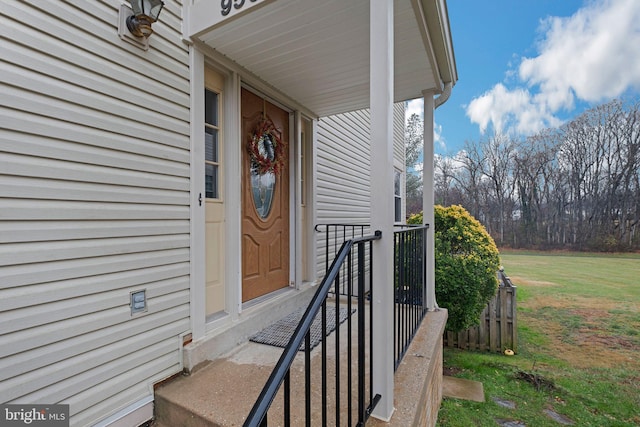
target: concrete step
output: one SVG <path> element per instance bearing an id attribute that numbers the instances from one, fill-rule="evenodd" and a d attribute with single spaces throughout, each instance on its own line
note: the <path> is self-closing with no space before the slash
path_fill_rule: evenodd
<path id="1" fill-rule="evenodd" d="M 242 425 L 282 353 L 282 348 L 248 342 L 242 344 L 229 354 L 194 370 L 189 376 L 180 376 L 158 387 L 155 392 L 155 408 L 157 427 L 222 427 Z M 412 425 L 414 419 L 424 418 L 426 425 L 434 425 L 441 396 L 442 378 L 442 331 L 446 322 L 446 310 L 438 313 L 430 313 L 423 323 L 396 374 L 395 394 L 401 402 L 391 422 L 387 423 L 369 419 L 371 426 L 401 426 Z M 303 425 L 305 391 L 302 379 L 304 375 L 304 353 L 300 352 L 293 363 L 291 371 L 292 398 L 291 411 L 291 426 Z M 323 394 L 321 390 L 321 345 L 311 351 L 312 390 L 310 395 L 312 408 L 312 425 L 320 425 L 320 407 Z M 348 360 L 346 322 L 340 326 L 340 402 L 347 402 L 347 365 L 355 372 L 355 359 Z M 269 424 L 282 425 L 281 419 L 284 405 L 281 390 L 276 396 L 269 414 Z M 330 337 L 327 341 L 328 378 L 335 378 L 335 340 Z M 329 380 L 326 396 L 328 408 L 335 408 L 336 389 Z M 340 425 L 348 418 L 341 405 Z"/>
<path id="2" fill-rule="evenodd" d="M 155 404 L 156 418 L 159 423 L 174 427 L 221 427 L 242 425 L 250 411 L 282 353 L 283 348 L 249 342 L 245 342 L 230 353 L 195 370 L 188 376 L 179 377 L 159 387 L 155 393 Z M 299 352 L 294 360 L 291 371 L 292 398 L 291 407 L 292 425 L 303 425 L 305 404 L 304 375 L 304 352 Z M 321 418 L 321 367 L 322 359 L 321 344 L 311 351 L 312 388 L 311 393 L 312 416 L 315 426 L 320 422 L 314 418 Z M 348 339 L 346 330 L 348 324 L 345 322 L 340 325 L 340 360 L 341 378 L 340 401 L 347 402 L 347 366 L 351 364 L 352 372 L 356 374 L 355 359 L 349 362 L 347 357 Z M 270 423 L 278 425 L 283 413 L 284 403 L 282 389 L 273 401 L 269 415 Z M 334 332 L 327 338 L 327 361 L 329 378 L 333 377 L 335 370 L 336 345 Z M 327 392 L 327 404 L 331 407 L 335 407 L 335 386 L 330 381 Z M 357 352 L 357 340 L 353 339 L 351 344 L 353 353 Z M 348 417 L 344 413 L 343 420 Z"/>
<path id="3" fill-rule="evenodd" d="M 244 343 L 230 355 L 209 363 L 205 366 L 195 370 L 191 375 L 179 377 L 156 389 L 155 398 L 156 421 L 160 426 L 181 427 L 215 427 L 240 426 L 244 421 L 277 361 L 283 349 L 254 343 Z"/>

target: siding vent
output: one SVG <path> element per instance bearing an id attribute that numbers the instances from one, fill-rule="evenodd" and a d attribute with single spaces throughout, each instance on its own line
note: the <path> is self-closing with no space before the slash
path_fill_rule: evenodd
<path id="1" fill-rule="evenodd" d="M 138 291 L 131 292 L 130 298 L 131 300 L 130 304 L 131 308 L 131 314 L 132 316 L 139 313 L 145 312 L 147 311 L 146 296 L 146 290 L 142 290 Z"/>

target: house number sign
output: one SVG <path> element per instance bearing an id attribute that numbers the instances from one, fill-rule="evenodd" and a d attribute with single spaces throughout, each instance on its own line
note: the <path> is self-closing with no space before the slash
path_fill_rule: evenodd
<path id="1" fill-rule="evenodd" d="M 264 0 L 221 0 L 221 12 L 222 16 L 226 17 L 232 14 L 236 11 L 240 12 L 243 8 L 248 9 L 256 4 L 260 3 Z"/>

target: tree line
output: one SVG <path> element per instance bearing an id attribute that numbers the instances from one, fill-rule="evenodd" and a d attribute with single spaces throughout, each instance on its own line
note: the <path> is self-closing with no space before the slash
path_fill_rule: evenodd
<path id="1" fill-rule="evenodd" d="M 498 245 L 520 248 L 565 248 L 577 250 L 618 251 L 640 250 L 640 104 L 615 100 L 589 110 L 558 128 L 547 129 L 529 137 L 516 138 L 501 134 L 495 134 L 477 142 L 466 142 L 463 150 L 454 157 L 436 157 L 435 162 L 435 202 L 446 206 L 454 204 L 462 205 L 485 226 Z"/>

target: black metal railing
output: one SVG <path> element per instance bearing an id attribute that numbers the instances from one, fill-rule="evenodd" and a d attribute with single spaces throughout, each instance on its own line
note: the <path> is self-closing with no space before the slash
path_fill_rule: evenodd
<path id="1" fill-rule="evenodd" d="M 246 420 L 243 426 L 248 427 L 267 426 L 267 420 L 272 417 L 276 425 L 311 425 L 312 421 L 316 424 L 354 425 L 363 426 L 380 399 L 380 395 L 374 396 L 372 391 L 373 337 L 373 311 L 370 305 L 365 306 L 366 297 L 365 284 L 367 278 L 371 284 L 372 249 L 373 241 L 381 238 L 381 233 L 376 231 L 375 235 L 365 236 L 347 240 L 342 243 L 326 275 L 312 299 Z M 336 315 L 334 366 L 329 366 L 327 330 L 327 298 L 331 290 L 336 296 L 334 300 Z M 321 320 L 321 353 L 319 369 L 312 370 L 311 345 L 311 330 L 314 319 L 319 313 Z M 340 308 L 346 308 L 347 312 L 345 335 L 346 355 L 343 365 L 341 362 Z M 292 373 L 291 367 L 304 340 L 304 373 L 297 370 Z M 283 383 L 282 410 L 280 414 L 268 414 Z M 320 376 L 320 402 L 312 401 L 312 379 L 316 379 L 318 371 Z M 304 404 L 296 402 L 292 409 L 292 399 L 304 395 Z M 357 321 L 354 330 L 353 319 L 354 308 L 352 300 L 356 300 L 355 315 Z M 334 408 L 333 420 L 329 422 L 329 406 Z M 346 292 L 346 298 L 340 298 L 343 288 Z M 292 395 L 292 388 L 299 391 Z"/>
<path id="2" fill-rule="evenodd" d="M 395 370 L 398 367 L 422 320 L 427 312 L 426 299 L 426 273 L 427 237 L 428 225 L 422 226 L 401 226 L 402 229 L 394 232 L 394 269 L 395 279 L 394 287 L 395 293 L 394 316 L 394 352 Z"/>
<path id="3" fill-rule="evenodd" d="M 395 225 L 397 229 L 394 233 L 394 289 L 395 293 L 394 316 L 394 363 L 396 370 L 400 363 L 424 316 L 427 312 L 426 299 L 426 271 L 427 239 L 428 225 Z M 329 262 L 329 254 L 335 253 L 340 245 L 346 240 L 365 233 L 371 226 L 367 224 L 320 224 L 315 227 L 316 231 L 324 234 L 325 248 L 325 260 L 327 267 Z M 341 296 L 346 293 L 339 287 Z"/>
<path id="4" fill-rule="evenodd" d="M 366 224 L 340 224 L 334 223 L 332 224 L 317 224 L 314 229 L 323 235 L 324 245 L 319 254 L 319 259 L 324 259 L 324 266 L 323 270 L 325 275 L 327 274 L 329 269 L 331 260 L 333 260 L 343 242 L 351 239 L 363 237 L 367 234 L 371 234 L 370 225 Z M 342 286 L 338 289 L 340 295 L 347 295 L 346 283 L 344 281 Z M 364 288 L 368 291 L 370 285 L 367 283 Z M 345 265 L 341 274 L 345 274 Z"/>

